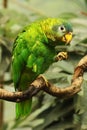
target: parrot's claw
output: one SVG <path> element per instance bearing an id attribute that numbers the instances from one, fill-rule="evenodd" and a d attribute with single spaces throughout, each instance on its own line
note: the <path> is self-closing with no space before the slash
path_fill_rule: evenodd
<path id="1" fill-rule="evenodd" d="M 41 77 L 44 79 L 46 86 L 48 86 L 48 80 L 41 74 L 38 76 Z"/>
<path id="2" fill-rule="evenodd" d="M 55 58 L 55 62 L 56 61 L 66 60 L 68 57 L 68 56 L 67 52 L 60 52 L 60 54 L 59 52 Z"/>

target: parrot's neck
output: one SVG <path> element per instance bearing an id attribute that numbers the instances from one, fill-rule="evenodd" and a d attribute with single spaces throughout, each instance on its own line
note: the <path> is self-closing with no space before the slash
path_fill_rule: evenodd
<path id="1" fill-rule="evenodd" d="M 52 43 L 53 41 L 54 46 L 55 46 L 58 40 L 58 38 L 54 32 L 53 32 L 51 27 L 55 24 L 54 23 L 53 21 L 50 21 L 49 20 L 48 18 L 47 20 L 40 22 L 40 25 L 43 31 L 43 32 L 48 40 L 49 41 Z M 49 25 L 49 22 L 51 23 Z M 53 45 L 52 44 L 52 46 L 53 46 Z"/>

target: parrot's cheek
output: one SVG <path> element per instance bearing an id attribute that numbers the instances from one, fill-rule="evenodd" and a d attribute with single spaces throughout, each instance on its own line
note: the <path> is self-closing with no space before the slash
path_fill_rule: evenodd
<path id="1" fill-rule="evenodd" d="M 62 41 L 66 43 L 66 44 L 70 44 L 70 43 L 72 39 L 72 32 L 70 32 L 66 34 L 62 37 Z"/>

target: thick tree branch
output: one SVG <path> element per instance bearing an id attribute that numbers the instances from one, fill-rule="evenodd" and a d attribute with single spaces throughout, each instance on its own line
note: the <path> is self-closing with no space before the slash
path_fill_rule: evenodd
<path id="1" fill-rule="evenodd" d="M 1 99 L 14 102 L 20 102 L 24 100 L 28 99 L 35 95 L 41 90 L 42 90 L 50 94 L 51 95 L 55 96 L 61 99 L 64 98 L 69 98 L 80 91 L 81 90 L 81 86 L 82 84 L 84 71 L 86 71 L 87 67 L 87 55 L 81 59 L 74 71 L 74 72 L 71 84 L 70 86 L 63 88 L 54 86 L 54 85 L 48 82 L 46 82 L 42 76 L 37 77 L 37 79 L 33 82 L 32 83 L 26 91 L 20 92 L 10 92 L 4 89 L 0 89 L 0 99 Z"/>

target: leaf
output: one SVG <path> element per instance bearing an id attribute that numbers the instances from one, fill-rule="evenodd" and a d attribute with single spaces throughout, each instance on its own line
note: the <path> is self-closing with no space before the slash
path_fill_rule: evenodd
<path id="1" fill-rule="evenodd" d="M 63 70 L 61 71 L 66 71 L 64 72 L 68 73 L 72 74 L 74 72 L 74 68 L 72 64 L 66 61 L 59 61 L 58 63 L 58 67 L 59 67 Z"/>
<path id="2" fill-rule="evenodd" d="M 87 7 L 87 0 L 84 0 L 86 5 Z"/>

